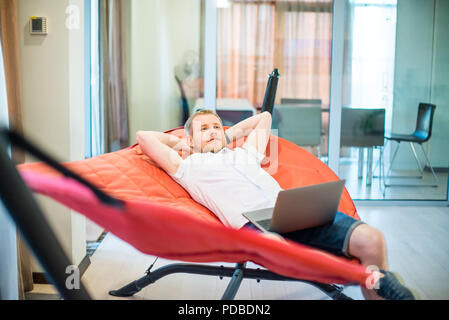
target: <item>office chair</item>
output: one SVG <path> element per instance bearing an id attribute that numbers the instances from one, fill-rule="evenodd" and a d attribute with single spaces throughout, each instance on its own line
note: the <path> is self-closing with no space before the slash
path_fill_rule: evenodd
<path id="1" fill-rule="evenodd" d="M 368 154 L 367 161 L 366 185 L 371 185 L 373 176 L 377 166 L 373 170 L 373 155 L 375 149 L 381 149 L 380 154 L 384 145 L 385 125 L 385 109 L 381 108 L 371 109 L 342 107 L 341 124 L 341 136 L 340 143 L 341 147 L 359 148 L 358 177 L 359 179 L 363 179 L 364 155 L 366 149 Z M 381 163 L 379 160 L 379 170 L 381 170 Z"/>
<path id="2" fill-rule="evenodd" d="M 289 105 L 293 106 L 294 105 L 300 107 L 322 107 L 322 100 L 320 99 L 310 99 L 290 98 L 281 98 L 280 100 L 280 104 L 283 105 Z M 318 146 L 318 157 L 321 158 L 321 147 L 323 144 L 324 146 L 326 133 L 321 125 L 322 129 L 321 130 L 321 142 Z M 324 161 L 327 163 L 327 160 Z"/>
<path id="3" fill-rule="evenodd" d="M 431 164 L 422 144 L 430 139 L 432 131 L 433 118 L 436 106 L 428 103 L 420 103 L 419 105 L 417 118 L 416 129 L 412 134 L 391 134 L 390 136 L 386 136 L 387 141 L 394 141 L 398 143 L 393 155 L 387 175 L 384 178 L 384 187 L 393 186 L 402 186 L 421 187 L 425 186 L 438 187 L 439 181 Z M 402 142 L 408 142 L 410 146 L 418 166 L 421 176 L 390 176 L 390 173 L 399 148 L 401 143 Z M 424 155 L 426 162 L 430 169 L 434 179 L 434 184 L 427 185 L 421 184 L 387 184 L 385 179 L 390 178 L 423 178 L 424 167 L 423 169 L 417 155 L 414 145 L 414 143 L 419 144 Z"/>
<path id="4" fill-rule="evenodd" d="M 304 147 L 308 146 L 313 147 L 317 146 L 318 158 L 322 157 L 320 148 L 321 140 L 321 107 L 301 107 L 294 105 L 284 105 L 275 105 L 273 112 L 272 129 L 278 129 L 278 136 L 292 142 L 299 146 Z"/>
<path id="5" fill-rule="evenodd" d="M 175 79 L 177 83 L 180 90 L 181 96 L 182 117 L 182 121 L 181 125 L 184 125 L 187 120 L 189 117 L 189 110 L 190 110 L 187 98 L 183 87 L 182 82 L 179 78 L 179 77 L 175 75 Z"/>

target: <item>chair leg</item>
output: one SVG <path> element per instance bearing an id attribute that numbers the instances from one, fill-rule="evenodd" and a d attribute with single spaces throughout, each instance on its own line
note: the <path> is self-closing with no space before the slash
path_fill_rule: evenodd
<path id="1" fill-rule="evenodd" d="M 383 152 L 386 145 L 382 146 L 372 147 L 372 163 L 374 160 L 374 150 L 379 150 L 379 155 L 377 159 L 377 161 L 374 167 L 371 171 L 372 178 L 378 178 L 379 180 L 379 190 L 382 191 L 383 175 Z M 378 168 L 378 175 L 374 174 Z"/>
<path id="2" fill-rule="evenodd" d="M 434 178 L 435 185 L 433 186 L 437 187 L 439 184 L 439 180 L 435 173 L 435 172 L 432 166 L 431 165 L 430 160 L 428 158 L 427 154 L 424 149 L 424 147 L 420 143 L 421 149 L 424 155 L 426 160 L 426 164 L 428 165 L 431 170 L 432 174 Z"/>
<path id="3" fill-rule="evenodd" d="M 385 175 L 385 179 L 389 178 L 393 164 L 395 159 L 397 155 L 398 150 L 400 146 L 400 142 L 398 142 L 398 144 L 394 152 L 392 159 L 390 163 L 389 169 L 386 176 Z"/>
<path id="4" fill-rule="evenodd" d="M 419 178 L 423 178 L 424 172 L 423 173 L 423 168 L 422 168 L 418 157 L 416 151 L 412 142 L 410 142 L 410 146 L 414 155 L 415 159 L 421 175 Z"/>
<path id="5" fill-rule="evenodd" d="M 386 176 L 384 176 L 384 188 L 392 186 L 413 187 L 439 187 L 439 181 L 433 168 L 431 165 L 426 152 L 425 152 L 424 148 L 420 142 L 419 144 L 424 155 L 426 162 L 430 169 L 434 179 L 434 184 L 387 184 L 385 179 L 392 178 L 418 178 L 422 179 L 424 175 L 424 168 L 422 167 L 416 152 L 413 142 L 410 142 L 410 146 L 417 164 L 419 170 L 421 174 L 420 176 L 392 176 L 390 175 L 394 160 L 395 160 L 400 144 L 400 142 L 396 148 Z M 384 198 L 385 196 L 385 188 L 384 190 Z"/>

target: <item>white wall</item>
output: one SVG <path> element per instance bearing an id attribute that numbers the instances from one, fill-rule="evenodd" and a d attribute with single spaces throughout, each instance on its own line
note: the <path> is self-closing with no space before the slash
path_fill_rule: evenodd
<path id="1" fill-rule="evenodd" d="M 24 133 L 44 149 L 61 161 L 80 160 L 84 158 L 84 61 L 83 0 L 18 0 L 19 47 L 22 78 L 22 98 Z M 86 254 L 85 233 L 85 221 L 84 217 L 43 196 L 38 196 L 38 200 L 50 223 L 61 242 L 68 256 L 74 264 L 79 264 Z M 30 16 L 44 16 L 48 18 L 49 32 L 47 36 L 31 36 L 28 31 L 28 21 Z M 76 5 L 80 10 L 80 29 L 70 30 L 66 27 L 66 10 L 69 5 Z M 41 271 L 40 267 L 35 263 L 33 271 Z M 34 161 L 29 156 L 26 161 Z"/>
<path id="2" fill-rule="evenodd" d="M 449 35 L 447 31 L 449 26 L 449 18 L 448 1 L 444 0 L 398 0 L 397 26 L 394 99 L 393 108 L 392 133 L 412 133 L 415 128 L 418 106 L 419 102 L 430 102 L 436 104 L 436 109 L 432 137 L 428 146 L 432 165 L 438 167 L 448 167 L 449 161 L 449 155 L 447 151 L 447 145 L 449 113 L 449 65 L 448 61 L 449 51 Z M 409 147 L 405 145 L 400 148 L 395 164 L 395 168 L 410 169 L 416 169 L 415 161 Z M 435 1 L 437 4 L 436 17 L 434 17 L 434 9 Z M 418 150 L 418 155 L 422 154 Z"/>
<path id="3" fill-rule="evenodd" d="M 182 61 L 183 55 L 187 50 L 193 50 L 199 53 L 200 25 L 200 0 L 129 0 L 128 5 L 128 45 L 127 49 L 128 65 L 130 132 L 130 143 L 135 143 L 135 134 L 137 130 L 155 130 L 164 131 L 180 125 L 181 115 L 180 94 L 174 78 L 174 67 Z"/>

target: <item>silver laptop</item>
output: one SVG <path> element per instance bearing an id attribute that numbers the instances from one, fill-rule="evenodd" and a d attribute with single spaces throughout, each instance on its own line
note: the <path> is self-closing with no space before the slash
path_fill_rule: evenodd
<path id="1" fill-rule="evenodd" d="M 273 231 L 271 232 L 283 233 L 310 228 L 325 224 L 333 220 L 336 214 L 344 186 L 345 180 L 336 181 L 303 187 L 284 190 L 279 192 L 274 208 L 267 208 L 243 213 L 244 216 L 261 230 L 265 232 Z"/>

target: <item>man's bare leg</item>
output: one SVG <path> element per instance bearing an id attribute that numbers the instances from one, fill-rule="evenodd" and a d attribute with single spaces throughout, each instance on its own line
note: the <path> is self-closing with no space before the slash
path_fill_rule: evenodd
<path id="1" fill-rule="evenodd" d="M 352 256 L 359 259 L 362 265 L 367 266 L 375 266 L 381 270 L 387 270 L 388 268 L 386 244 L 383 234 L 378 230 L 365 224 L 361 224 L 354 229 L 350 238 L 349 241 L 348 253 Z M 381 299 L 373 289 L 368 289 L 362 286 L 362 293 L 365 299 Z M 384 275 L 377 271 L 374 276 L 380 278 Z"/>

